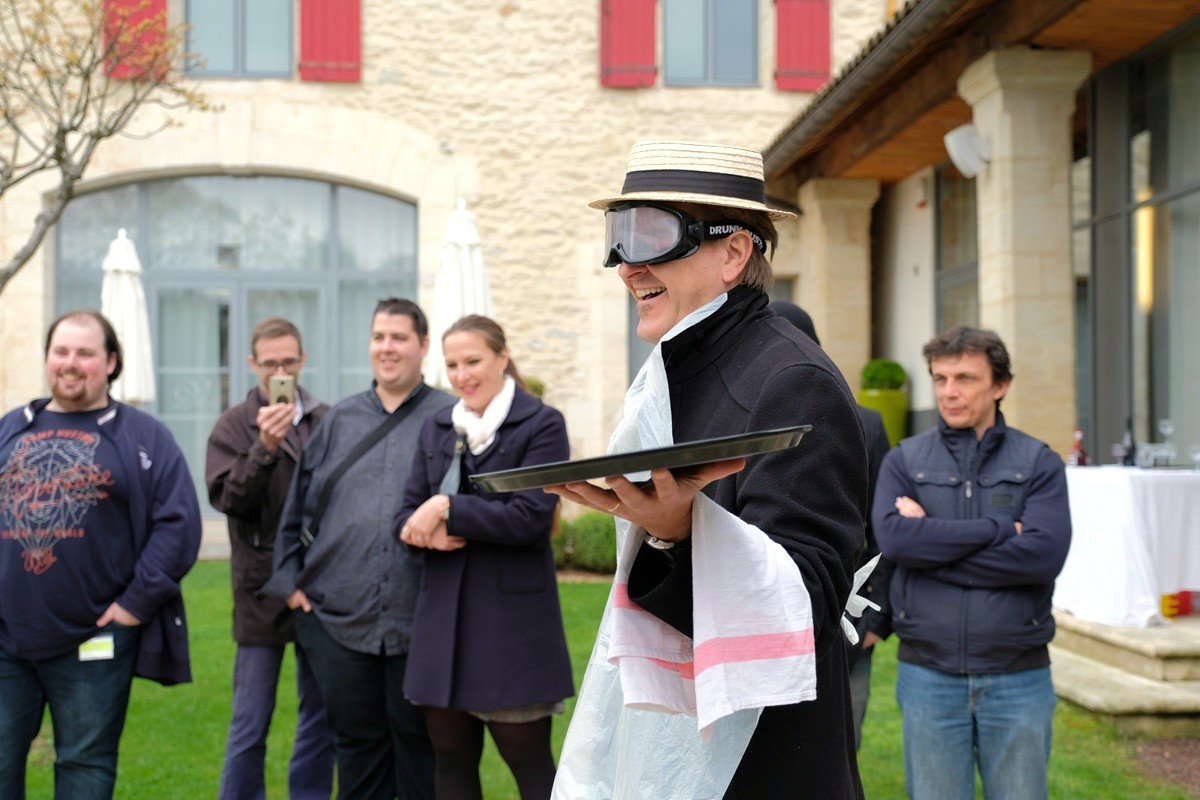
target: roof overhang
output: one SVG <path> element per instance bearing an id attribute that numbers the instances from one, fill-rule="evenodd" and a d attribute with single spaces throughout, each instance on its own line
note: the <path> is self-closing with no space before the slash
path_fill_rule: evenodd
<path id="1" fill-rule="evenodd" d="M 768 180 L 787 176 L 798 185 L 815 177 L 874 178 L 886 184 L 895 182 L 927 166 L 948 160 L 942 137 L 953 128 L 971 120 L 971 109 L 957 94 L 957 80 L 967 66 L 994 50 L 1015 46 L 1091 52 L 1093 73 L 1143 48 L 1198 15 L 1195 3 L 1184 0 L 912 0 L 763 152 Z"/>

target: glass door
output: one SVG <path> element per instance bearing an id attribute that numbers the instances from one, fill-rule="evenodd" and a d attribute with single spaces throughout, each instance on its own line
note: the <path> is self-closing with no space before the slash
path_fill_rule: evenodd
<path id="1" fill-rule="evenodd" d="M 323 365 L 330 360 L 325 352 L 330 335 L 322 308 L 324 293 L 318 285 L 291 285 L 284 289 L 255 285 L 241 280 L 203 286 L 158 285 L 153 293 L 152 313 L 155 330 L 158 397 L 154 412 L 172 433 L 185 454 L 204 513 L 214 513 L 208 504 L 204 476 L 207 441 L 219 415 L 231 406 L 240 403 L 257 382 L 257 376 L 247 365 L 251 334 L 256 323 L 267 316 L 283 316 L 300 327 L 308 360 L 300 381 L 315 397 L 332 401 Z"/>
<path id="2" fill-rule="evenodd" d="M 230 353 L 230 323 L 235 297 L 232 286 L 160 287 L 153 295 L 152 306 L 158 383 L 157 416 L 171 431 L 184 453 L 204 512 L 213 513 L 207 501 L 204 474 L 207 439 L 220 413 L 229 406 L 231 394 Z"/>
<path id="3" fill-rule="evenodd" d="M 301 332 L 303 348 L 307 356 L 306 363 L 300 376 L 300 384 L 316 398 L 331 403 L 338 399 L 331 391 L 331 380 L 327 368 L 330 358 L 327 349 L 333 333 L 326 322 L 331 316 L 323 305 L 325 292 L 315 285 L 299 285 L 290 280 L 286 288 L 279 288 L 277 282 L 271 286 L 247 285 L 242 292 L 244 307 L 244 329 L 233 345 L 234 358 L 238 366 L 238 390 L 231 400 L 231 405 L 240 402 L 257 382 L 257 375 L 250 369 L 245 357 L 250 353 L 250 339 L 254 328 L 260 320 L 270 316 L 282 317 L 294 323 Z"/>

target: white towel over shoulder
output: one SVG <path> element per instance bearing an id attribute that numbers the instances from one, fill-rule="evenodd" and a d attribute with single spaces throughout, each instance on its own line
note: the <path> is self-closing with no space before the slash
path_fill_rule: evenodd
<path id="1" fill-rule="evenodd" d="M 796 566 L 783 548 L 703 495 L 698 495 L 694 504 L 692 546 L 694 610 L 694 640 L 684 636 L 629 601 L 627 590 L 628 569 L 645 535 L 640 529 L 628 535 L 618 559 L 609 659 L 618 666 L 626 706 L 695 715 L 700 733 L 706 737 L 715 721 L 738 710 L 790 704 L 816 698 L 815 654 L 811 602 Z"/>
<path id="2" fill-rule="evenodd" d="M 618 564 L 614 582 L 612 633 L 607 658 L 618 666 L 626 706 L 696 715 L 699 731 L 707 736 L 714 721 L 740 709 L 789 704 L 815 697 L 816 680 L 811 602 L 797 566 L 778 543 L 700 494 L 693 505 L 692 532 L 694 642 L 632 603 L 626 590 L 629 570 L 646 533 L 618 519 Z M 653 350 L 628 391 L 622 417 L 610 442 L 609 452 L 621 452 L 673 444 L 670 398 L 660 343 Z M 726 301 L 724 295 L 688 316 L 663 337 L 664 342 L 710 315 Z M 636 481 L 649 476 L 628 476 Z"/>

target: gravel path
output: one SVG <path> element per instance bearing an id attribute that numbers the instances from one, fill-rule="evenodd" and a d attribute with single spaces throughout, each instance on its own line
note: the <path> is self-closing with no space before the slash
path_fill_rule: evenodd
<path id="1" fill-rule="evenodd" d="M 1137 746 L 1136 751 L 1140 768 L 1149 776 L 1185 787 L 1195 800 L 1200 800 L 1200 739 L 1148 740 Z"/>

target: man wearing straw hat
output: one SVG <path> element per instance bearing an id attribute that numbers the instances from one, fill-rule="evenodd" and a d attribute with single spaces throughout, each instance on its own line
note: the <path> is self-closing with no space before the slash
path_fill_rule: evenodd
<path id="1" fill-rule="evenodd" d="M 853 398 L 839 371 L 816 344 L 766 307 L 772 274 L 767 252 L 778 242 L 774 221 L 795 216 L 766 206 L 761 155 L 754 150 L 709 144 L 642 142 L 633 147 L 622 194 L 590 204 L 606 212 L 606 259 L 637 303 L 639 337 L 656 345 L 628 392 L 609 451 L 620 452 L 808 423 L 813 427 L 796 448 L 689 469 L 608 478 L 608 489 L 582 482 L 550 488 L 554 493 L 618 517 L 618 566 L 614 586 L 563 751 L 555 798 L 861 798 L 847 680 L 843 613 L 855 585 L 854 564 L 864 545 L 867 481 L 865 445 Z"/>

